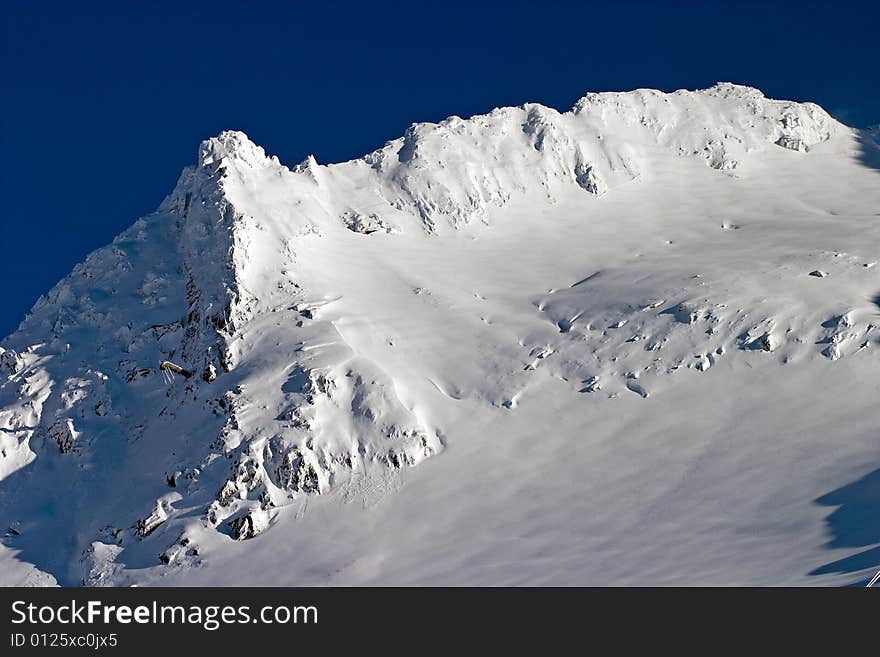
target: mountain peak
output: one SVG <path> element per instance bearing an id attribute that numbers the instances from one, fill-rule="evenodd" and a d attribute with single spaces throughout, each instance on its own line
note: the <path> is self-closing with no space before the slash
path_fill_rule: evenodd
<path id="1" fill-rule="evenodd" d="M 703 93 L 709 95 L 721 96 L 727 98 L 754 99 L 762 99 L 766 97 L 760 89 L 746 85 L 736 83 L 719 81 L 707 89 L 699 90 L 698 93 Z"/>
<path id="2" fill-rule="evenodd" d="M 228 159 L 254 166 L 264 165 L 269 160 L 263 148 L 254 143 L 243 131 L 225 130 L 215 137 L 204 140 L 201 144 L 199 150 L 199 166 L 204 167 Z"/>

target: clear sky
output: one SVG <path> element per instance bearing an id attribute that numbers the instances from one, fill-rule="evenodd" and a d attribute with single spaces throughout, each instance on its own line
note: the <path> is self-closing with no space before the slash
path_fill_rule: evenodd
<path id="1" fill-rule="evenodd" d="M 730 81 L 759 87 L 770 97 L 816 101 L 839 119 L 855 127 L 880 123 L 880 8 L 870 2 L 553 2 L 458 2 L 194 2 L 48 2 L 8 0 L 3 4 L 2 85 L 2 211 L 0 215 L 0 337 L 12 331 L 35 300 L 91 251 L 107 243 L 139 216 L 152 212 L 174 185 L 181 169 L 195 160 L 199 141 L 224 129 L 240 129 L 288 165 L 313 152 L 321 163 L 355 158 L 402 134 L 410 123 L 483 113 L 496 106 L 534 101 L 567 110 L 584 92 L 652 87 L 668 91 Z"/>

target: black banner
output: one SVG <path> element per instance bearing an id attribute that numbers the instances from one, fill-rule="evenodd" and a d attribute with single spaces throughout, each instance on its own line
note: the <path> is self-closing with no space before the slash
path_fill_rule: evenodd
<path id="1" fill-rule="evenodd" d="M 696 642 L 712 650 L 733 644 L 766 648 L 769 638 L 787 647 L 806 640 L 814 649 L 822 638 L 831 639 L 837 655 L 851 642 L 872 641 L 880 602 L 880 592 L 869 589 L 476 589 L 387 589 L 219 588 L 37 589 L 1 588 L 3 634 L 0 638 L 0 654 L 145 654 L 143 650 L 177 654 L 177 650 L 196 648 L 224 654 L 277 654 L 277 646 L 288 647 L 284 653 L 314 648 L 333 655 L 350 648 L 370 651 L 408 646 L 434 649 L 443 646 L 464 649 L 476 639 L 497 647 L 546 649 L 571 645 L 597 645 L 612 641 L 619 647 L 641 645 L 656 647 Z"/>

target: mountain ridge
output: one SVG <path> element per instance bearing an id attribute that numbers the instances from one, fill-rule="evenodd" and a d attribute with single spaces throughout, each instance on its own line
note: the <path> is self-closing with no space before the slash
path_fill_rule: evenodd
<path id="1" fill-rule="evenodd" d="M 472 184 L 460 190 L 436 177 L 433 195 L 441 194 L 446 205 L 428 202 L 418 176 L 422 168 L 419 153 L 427 148 L 425 157 L 445 167 L 464 168 L 451 154 L 444 162 L 445 141 L 455 142 L 454 154 L 466 153 L 470 161 L 479 161 L 481 154 L 474 144 L 480 139 L 470 128 L 486 129 L 489 141 L 500 140 L 517 125 L 536 151 L 543 151 L 546 139 L 549 157 L 544 159 L 547 169 L 540 183 L 548 185 L 551 177 L 569 179 L 593 194 L 602 194 L 609 188 L 605 178 L 614 178 L 617 171 L 633 165 L 626 153 L 610 153 L 595 142 L 608 122 L 640 125 L 662 145 L 676 148 L 680 154 L 700 155 L 715 169 L 735 169 L 748 152 L 771 143 L 795 150 L 807 150 L 844 127 L 816 104 L 769 100 L 756 88 L 720 82 L 704 91 L 681 90 L 667 94 L 646 88 L 627 92 L 590 93 L 580 98 L 570 110 L 564 113 L 537 103 L 501 108 L 465 119 L 453 115 L 438 123 L 414 123 L 402 136 L 359 158 L 321 166 L 310 156 L 291 171 L 305 174 L 315 183 L 321 167 L 326 173 L 365 164 L 390 179 L 391 197 L 378 200 L 393 205 L 402 202 L 417 209 L 427 229 L 432 230 L 442 214 L 456 224 L 484 216 L 486 203 L 504 203 L 508 189 L 521 189 L 529 178 L 521 173 L 503 184 Z M 220 136 L 204 141 L 199 153 L 207 164 L 231 154 L 252 166 L 274 166 L 285 172 L 291 172 L 274 157 L 270 158 L 242 132 L 224 131 Z M 665 130 L 673 133 L 681 122 L 695 136 L 689 142 L 660 136 Z M 560 125 L 581 116 L 586 125 Z M 729 117 L 718 111 L 726 103 Z M 684 103 L 682 108 L 668 109 L 677 102 Z M 630 170 L 628 180 L 639 174 Z M 429 162 L 426 170 L 436 174 Z M 482 177 L 497 178 L 497 172 Z M 475 174 L 465 171 L 464 179 Z M 714 125 L 722 116 L 722 126 Z M 707 102 L 715 113 L 708 113 Z"/>

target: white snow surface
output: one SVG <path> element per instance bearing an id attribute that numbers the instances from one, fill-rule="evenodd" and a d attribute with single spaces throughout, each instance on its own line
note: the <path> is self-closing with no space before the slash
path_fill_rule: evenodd
<path id="1" fill-rule="evenodd" d="M 412 125 L 404 136 L 357 160 L 322 166 L 311 157 L 289 169 L 238 131 L 208 139 L 160 208 L 96 251 L 40 300 L 0 349 L 0 584 L 173 585 L 833 585 L 865 582 L 880 566 L 880 272 L 880 151 L 876 131 L 848 129 L 814 104 L 769 100 L 757 89 L 723 83 L 702 91 L 590 93 L 565 114 L 537 104 L 497 109 L 486 115 Z M 191 378 L 158 368 L 165 359 L 185 369 Z"/>

